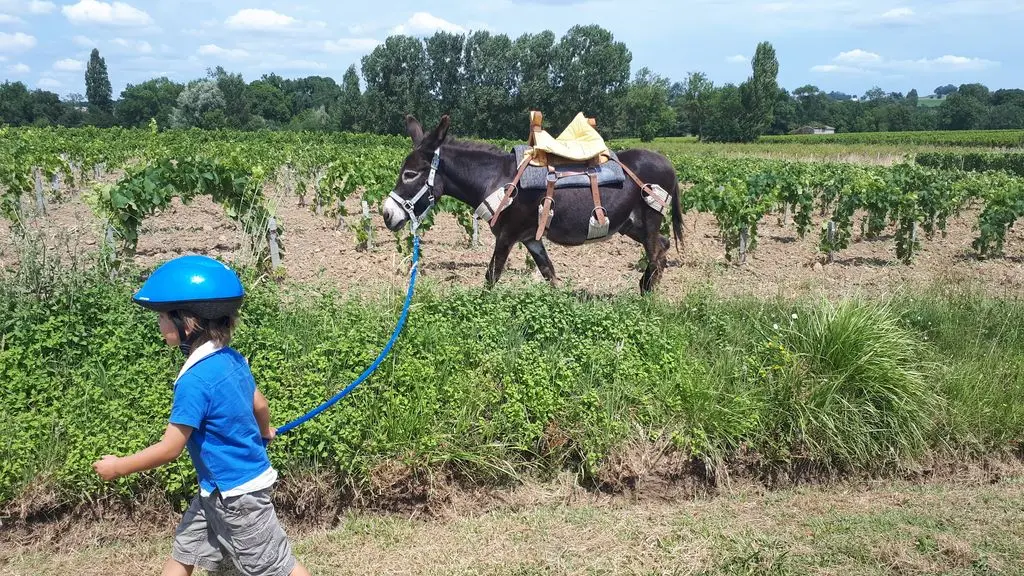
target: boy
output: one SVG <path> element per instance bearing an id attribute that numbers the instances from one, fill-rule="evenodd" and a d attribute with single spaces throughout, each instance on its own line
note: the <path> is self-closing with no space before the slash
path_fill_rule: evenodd
<path id="1" fill-rule="evenodd" d="M 268 458 L 263 440 L 272 441 L 277 430 L 271 428 L 268 402 L 257 389 L 246 359 L 228 345 L 245 292 L 236 274 L 225 265 L 207 256 L 191 255 L 174 258 L 155 270 L 132 299 L 135 303 L 159 313 L 159 329 L 168 345 L 179 347 L 186 360 L 176 379 L 169 423 L 161 441 L 133 455 L 119 458 L 108 454 L 92 465 L 101 478 L 108 481 L 173 462 L 186 446 L 199 478 L 200 493 L 195 496 L 177 529 L 172 552 L 163 569 L 164 576 L 190 576 L 196 565 L 213 572 L 225 567 L 228 559 L 245 575 L 308 576 L 306 569 L 296 560 L 274 510 L 270 491 L 278 477 Z"/>

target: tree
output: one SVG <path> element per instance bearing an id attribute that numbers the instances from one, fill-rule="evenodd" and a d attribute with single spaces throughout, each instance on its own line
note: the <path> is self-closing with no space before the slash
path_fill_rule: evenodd
<path id="1" fill-rule="evenodd" d="M 698 136 L 698 139 L 703 139 L 704 133 L 704 128 L 708 122 L 712 113 L 712 101 L 715 95 L 715 88 L 713 83 L 703 72 L 691 72 L 688 76 L 683 87 L 682 101 L 688 125 L 692 133 Z"/>
<path id="2" fill-rule="evenodd" d="M 159 128 L 165 129 L 170 127 L 170 116 L 179 95 L 184 88 L 183 84 L 176 83 L 165 77 L 154 79 L 136 85 L 130 84 L 121 92 L 120 99 L 115 108 L 115 117 L 121 125 L 132 127 L 145 127 L 151 119 L 155 119 Z"/>
<path id="3" fill-rule="evenodd" d="M 411 114 L 424 121 L 434 117 L 434 104 L 430 96 L 427 57 L 423 45 L 417 38 L 403 35 L 392 35 L 362 59 L 362 73 L 366 88 L 365 95 L 367 128 L 372 131 L 387 134 L 404 134 L 406 129 L 404 118 L 406 114 Z"/>
<path id="4" fill-rule="evenodd" d="M 986 106 L 975 98 L 958 93 L 949 94 L 939 107 L 939 128 L 946 130 L 971 130 L 979 127 L 986 113 Z"/>
<path id="5" fill-rule="evenodd" d="M 340 130 L 355 132 L 361 130 L 364 107 L 364 99 L 360 89 L 359 79 L 354 63 L 346 71 L 343 77 L 342 88 L 342 95 L 338 107 L 338 116 L 336 124 Z"/>
<path id="6" fill-rule="evenodd" d="M 1016 104 L 1002 104 L 989 109 L 985 119 L 983 127 L 990 130 L 1009 129 L 1024 129 L 1024 107 Z"/>
<path id="7" fill-rule="evenodd" d="M 524 123 L 525 118 L 516 118 L 512 96 L 517 78 L 512 41 L 504 34 L 494 35 L 485 31 L 478 31 L 466 39 L 464 53 L 464 79 L 465 85 L 463 115 L 463 129 L 482 138 L 492 138 L 511 137 Z"/>
<path id="8" fill-rule="evenodd" d="M 89 105 L 109 114 L 113 114 L 112 90 L 104 58 L 100 57 L 98 49 L 94 48 L 91 53 L 85 74 L 86 94 Z"/>
<path id="9" fill-rule="evenodd" d="M 1014 104 L 1021 107 L 1024 107 L 1024 90 L 1020 89 L 1000 89 L 992 94 L 991 103 L 995 106 L 999 106 L 1005 104 Z"/>
<path id="10" fill-rule="evenodd" d="M 773 123 L 774 109 L 779 87 L 777 81 L 779 67 L 775 51 L 769 42 L 761 42 L 757 46 L 752 64 L 753 75 L 738 88 L 744 112 L 740 120 L 741 131 L 738 139 L 744 141 L 752 141 L 765 132 Z"/>
<path id="11" fill-rule="evenodd" d="M 830 96 L 823 93 L 816 85 L 804 85 L 794 90 L 793 94 L 797 101 L 797 119 L 796 124 L 802 126 L 829 122 Z"/>
<path id="12" fill-rule="evenodd" d="M 906 98 L 906 102 L 910 107 L 915 108 L 919 105 L 919 95 L 917 89 L 912 89 L 908 94 Z"/>
<path id="13" fill-rule="evenodd" d="M 437 102 L 439 114 L 448 114 L 452 116 L 454 125 L 461 124 L 463 99 L 466 86 L 463 73 L 466 39 L 465 35 L 439 31 L 425 41 L 425 47 L 429 68 L 429 89 L 432 96 Z"/>
<path id="14" fill-rule="evenodd" d="M 714 91 L 709 107 L 710 115 L 707 124 L 704 128 L 704 135 L 702 139 L 713 142 L 737 142 L 743 139 L 743 130 L 741 124 L 741 120 L 746 111 L 743 106 L 739 86 L 729 83 Z"/>
<path id="15" fill-rule="evenodd" d="M 248 126 L 250 119 L 250 108 L 247 91 L 248 87 L 241 74 L 229 74 L 222 66 L 218 66 L 214 69 L 207 71 L 208 78 L 216 81 L 218 88 L 224 99 L 224 115 L 226 122 L 226 127 L 234 129 L 242 129 Z"/>
<path id="16" fill-rule="evenodd" d="M 937 87 L 934 91 L 934 93 L 937 97 L 942 98 L 957 91 L 957 87 L 951 84 L 946 84 L 948 85 Z"/>
<path id="17" fill-rule="evenodd" d="M 888 95 L 884 90 L 877 86 L 874 86 L 869 90 L 865 93 L 863 98 L 869 102 L 881 102 L 888 99 Z"/>
<path id="18" fill-rule="evenodd" d="M 985 85 L 978 83 L 973 83 L 971 84 L 963 84 L 958 88 L 957 93 L 972 98 L 985 105 L 989 104 L 991 97 L 990 90 Z"/>
<path id="19" fill-rule="evenodd" d="M 523 34 L 516 39 L 513 45 L 515 60 L 518 66 L 517 91 L 514 97 L 514 108 L 516 119 L 527 119 L 530 110 L 550 110 L 555 100 L 552 84 L 552 64 L 556 38 L 555 34 L 549 30 L 534 34 Z M 517 129 L 520 136 L 524 133 L 518 124 Z"/>
<path id="20" fill-rule="evenodd" d="M 565 126 L 580 112 L 601 122 L 603 118 L 613 118 L 614 105 L 616 98 L 622 95 L 628 87 L 632 55 L 624 43 L 615 41 L 611 32 L 597 25 L 573 25 L 553 49 L 552 82 L 556 100 L 550 118 L 553 125 Z"/>
<path id="21" fill-rule="evenodd" d="M 251 114 L 277 125 L 286 124 L 291 120 L 291 112 L 287 98 L 282 90 L 274 83 L 263 78 L 250 83 L 246 90 L 246 99 L 249 104 Z"/>
<path id="22" fill-rule="evenodd" d="M 0 87 L 0 123 L 16 126 L 30 125 L 34 120 L 32 98 L 25 84 L 21 82 L 13 82 L 5 81 Z"/>
<path id="23" fill-rule="evenodd" d="M 188 128 L 195 127 L 207 129 L 223 128 L 226 124 L 225 113 L 225 100 L 215 80 L 211 79 L 192 80 L 181 92 L 177 100 L 177 105 L 173 110 L 170 116 L 170 123 L 173 128 Z"/>
<path id="24" fill-rule="evenodd" d="M 624 102 L 624 115 L 623 122 L 626 133 L 638 137 L 645 142 L 651 142 L 655 137 L 667 135 L 675 123 L 675 112 L 669 104 L 669 80 L 652 73 L 648 68 L 644 67 L 639 70 L 628 90 Z"/>
<path id="25" fill-rule="evenodd" d="M 795 99 L 791 97 L 788 91 L 780 87 L 777 96 L 774 109 L 774 116 L 772 125 L 768 131 L 773 134 L 786 134 L 796 127 L 797 123 L 797 103 Z"/>

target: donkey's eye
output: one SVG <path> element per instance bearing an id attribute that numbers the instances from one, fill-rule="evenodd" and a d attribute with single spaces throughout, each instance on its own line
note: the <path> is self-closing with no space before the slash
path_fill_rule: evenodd
<path id="1" fill-rule="evenodd" d="M 405 170 L 402 175 L 403 182 L 410 183 L 414 181 L 419 177 L 419 173 L 415 171 L 409 170 Z"/>

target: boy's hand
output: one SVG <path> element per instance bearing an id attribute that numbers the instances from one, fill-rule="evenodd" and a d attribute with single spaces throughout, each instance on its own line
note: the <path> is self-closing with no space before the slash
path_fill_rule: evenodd
<path id="1" fill-rule="evenodd" d="M 93 463 L 93 467 L 96 472 L 103 480 L 108 481 L 115 480 L 118 476 L 116 470 L 116 464 L 119 459 L 117 456 L 111 455 L 104 455 L 102 459 Z"/>
<path id="2" fill-rule="evenodd" d="M 276 437 L 276 433 L 277 429 L 272 426 L 267 434 L 263 434 L 264 446 L 268 446 Z"/>

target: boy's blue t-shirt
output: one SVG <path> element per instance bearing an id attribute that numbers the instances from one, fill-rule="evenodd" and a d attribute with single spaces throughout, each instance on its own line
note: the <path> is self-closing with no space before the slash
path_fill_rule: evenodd
<path id="1" fill-rule="evenodd" d="M 256 386 L 247 362 L 238 352 L 229 347 L 223 347 L 195 363 L 176 381 L 170 418 L 171 423 L 186 425 L 193 429 L 186 445 L 198 475 L 200 487 L 210 493 L 219 489 L 222 493 L 257 477 L 271 466 L 253 410 L 253 403 Z"/>

